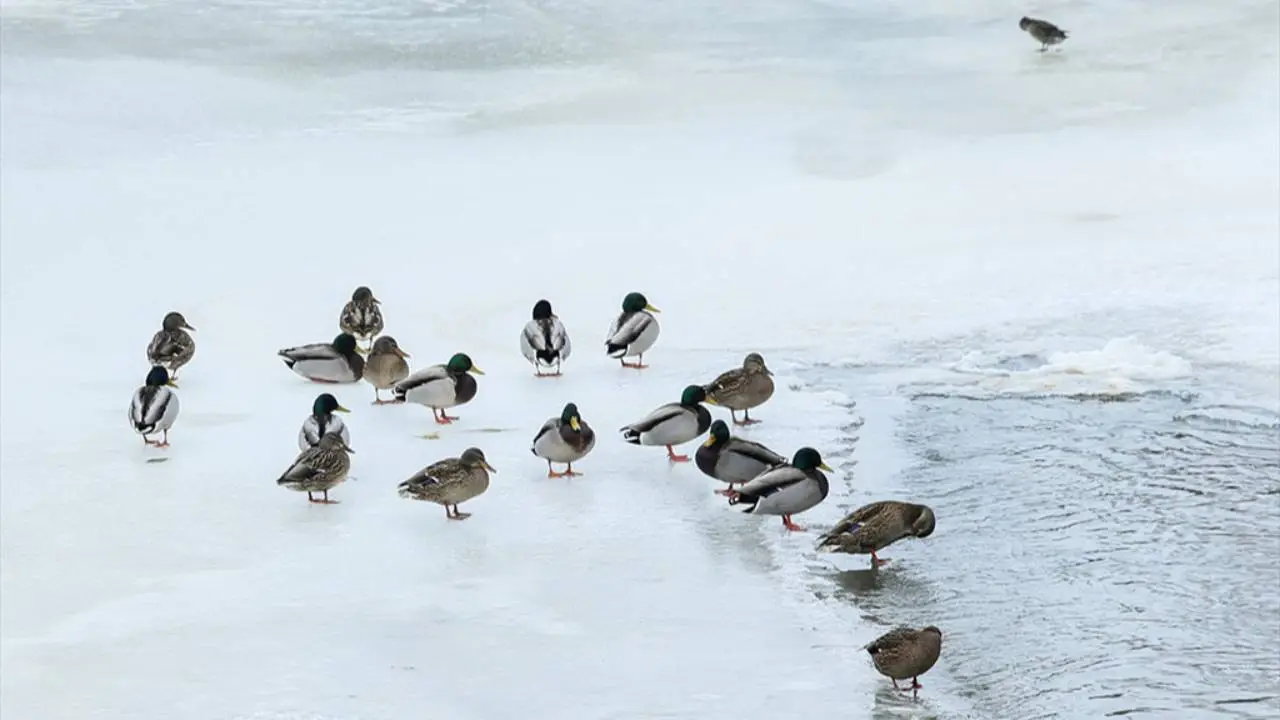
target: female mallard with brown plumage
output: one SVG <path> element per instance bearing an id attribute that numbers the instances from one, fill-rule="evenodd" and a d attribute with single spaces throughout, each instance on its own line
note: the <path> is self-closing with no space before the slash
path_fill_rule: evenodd
<path id="1" fill-rule="evenodd" d="M 340 314 L 339 325 L 341 331 L 350 334 L 358 339 L 363 339 L 370 341 L 383 330 L 384 322 L 380 307 L 380 302 L 367 286 L 360 286 L 354 292 L 350 301 L 345 304 Z"/>
<path id="2" fill-rule="evenodd" d="M 389 389 L 409 375 L 409 367 L 405 359 L 411 356 L 400 348 L 396 340 L 391 335 L 383 335 L 376 340 L 364 365 L 363 376 L 365 380 L 375 387 L 375 405 L 393 403 L 394 400 L 383 401 L 380 397 L 380 390 Z"/>
<path id="3" fill-rule="evenodd" d="M 1033 37 L 1036 41 L 1041 43 L 1040 52 L 1045 52 L 1050 46 L 1062 43 L 1068 36 L 1067 32 L 1050 22 L 1023 16 L 1019 22 L 1019 27 Z"/>
<path id="4" fill-rule="evenodd" d="M 585 457 L 593 448 L 596 440 L 594 431 L 581 417 L 575 403 L 569 403 L 563 408 L 561 416 L 548 419 L 541 427 L 533 439 L 531 451 L 535 456 L 545 459 L 548 463 L 548 477 L 571 477 L 583 474 L 572 471 L 572 463 Z M 563 463 L 567 465 L 565 472 L 555 473 L 552 467 L 552 462 Z"/>
<path id="5" fill-rule="evenodd" d="M 399 485 L 397 494 L 407 499 L 433 502 L 444 506 L 447 518 L 461 520 L 469 517 L 470 513 L 459 513 L 458 504 L 478 496 L 487 490 L 490 483 L 489 474 L 498 472 L 487 463 L 484 453 L 476 447 L 466 449 L 458 458 L 450 458 L 431 464 Z"/>
<path id="6" fill-rule="evenodd" d="M 734 490 L 734 483 L 746 483 L 771 467 L 787 463 L 786 458 L 759 443 L 730 436 L 728 426 L 720 419 L 711 424 L 709 437 L 695 453 L 695 464 L 705 474 L 728 484 L 728 488 L 715 490 L 715 494 L 728 495 Z"/>
<path id="7" fill-rule="evenodd" d="M 746 356 L 741 367 L 730 370 L 721 374 L 705 387 L 708 404 L 730 408 L 732 422 L 736 425 L 750 425 L 760 422 L 749 418 L 749 409 L 759 406 L 771 398 L 775 389 L 771 371 L 767 367 L 761 355 L 753 352 Z M 744 419 L 740 423 L 735 415 L 738 410 L 744 411 Z"/>
<path id="8" fill-rule="evenodd" d="M 918 676 L 925 674 L 937 661 L 940 655 L 942 636 L 940 630 L 932 625 L 918 630 L 905 627 L 895 628 L 864 647 L 871 656 L 877 671 L 891 679 L 895 689 L 912 691 L 914 695 L 922 686 L 918 681 Z M 912 679 L 912 686 L 908 688 L 898 687 L 897 680 Z"/>
<path id="9" fill-rule="evenodd" d="M 344 441 L 340 434 L 329 433 L 322 436 L 317 445 L 301 452 L 292 464 L 277 481 L 278 485 L 300 492 L 307 492 L 309 501 L 314 503 L 335 504 L 339 501 L 329 499 L 327 495 L 328 490 L 345 481 L 350 468 L 350 461 L 348 453 L 355 453 Z M 313 493 L 323 493 L 323 499 L 314 498 Z"/>
<path id="10" fill-rule="evenodd" d="M 163 319 L 161 329 L 153 337 L 146 350 L 148 360 L 152 366 L 164 366 L 168 372 L 171 380 L 176 382 L 179 369 L 193 358 L 195 350 L 195 341 L 185 330 L 195 331 L 195 328 L 189 325 L 182 314 L 176 311 L 167 313 Z"/>
<path id="11" fill-rule="evenodd" d="M 935 528 L 935 517 L 932 510 L 924 505 L 895 501 L 879 501 L 861 507 L 841 520 L 828 532 L 821 537 L 817 547 L 821 552 L 859 554 L 870 554 L 873 567 L 879 567 L 889 561 L 877 557 L 876 553 L 903 538 L 913 537 L 922 539 L 931 535 Z"/>

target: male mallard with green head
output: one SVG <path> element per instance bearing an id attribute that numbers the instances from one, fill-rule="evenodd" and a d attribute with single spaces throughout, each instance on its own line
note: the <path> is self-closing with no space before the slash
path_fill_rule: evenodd
<path id="1" fill-rule="evenodd" d="M 772 373 L 767 367 L 762 356 L 753 352 L 746 356 L 741 367 L 730 370 L 721 374 L 705 387 L 709 404 L 730 408 L 732 422 L 736 425 L 750 425 L 760 422 L 749 418 L 749 409 L 759 406 L 772 397 L 775 388 Z M 736 417 L 737 410 L 744 411 L 744 418 L 740 423 Z"/>
<path id="2" fill-rule="evenodd" d="M 384 401 L 380 398 L 380 390 L 389 389 L 409 376 L 409 367 L 405 359 L 411 356 L 399 347 L 397 342 L 392 336 L 384 335 L 376 339 L 364 366 L 363 378 L 375 387 L 375 405 L 394 403 L 394 400 Z"/>
<path id="3" fill-rule="evenodd" d="M 822 471 L 833 471 L 824 463 L 819 451 L 810 447 L 803 447 L 796 452 L 791 463 L 773 467 L 750 480 L 736 490 L 728 491 L 729 505 L 743 505 L 742 512 L 750 514 L 777 515 L 781 516 L 784 527 L 791 531 L 805 531 L 804 527 L 794 524 L 791 516 L 811 509 L 823 501 L 829 493 L 829 481 Z"/>
<path id="4" fill-rule="evenodd" d="M 415 372 L 393 386 L 392 390 L 397 402 L 410 402 L 426 406 L 433 410 L 433 416 L 438 424 L 448 424 L 460 418 L 447 415 L 446 409 L 470 402 L 476 395 L 478 387 L 473 375 L 485 375 L 483 371 L 474 365 L 470 357 L 464 353 L 456 353 L 446 364 L 430 366 Z"/>
<path id="5" fill-rule="evenodd" d="M 686 387 L 678 403 L 670 403 L 660 406 L 638 421 L 620 428 L 623 439 L 630 444 L 646 446 L 665 446 L 671 462 L 687 462 L 690 458 L 686 455 L 675 455 L 673 446 L 685 443 L 696 438 L 708 430 L 712 422 L 709 411 L 701 404 L 707 398 L 702 386 L 691 385 Z"/>
<path id="6" fill-rule="evenodd" d="M 336 337 L 331 343 L 315 343 L 278 350 L 278 355 L 282 357 L 287 367 L 300 376 L 317 383 L 354 383 L 361 379 L 364 367 L 364 360 L 357 351 L 357 345 L 354 336 L 344 332 Z"/>
<path id="7" fill-rule="evenodd" d="M 478 448 L 467 448 L 458 458 L 450 458 L 431 464 L 398 485 L 398 494 L 403 498 L 437 503 L 445 507 L 447 518 L 461 520 L 470 517 L 470 513 L 460 513 L 457 505 L 484 493 L 490 485 L 489 473 L 498 473 L 495 469 L 487 463 L 484 453 Z"/>
<path id="8" fill-rule="evenodd" d="M 328 433 L 323 435 L 317 445 L 301 452 L 290 467 L 278 478 L 277 484 L 291 490 L 307 493 L 309 502 L 327 504 L 335 504 L 340 501 L 328 499 L 328 491 L 346 480 L 350 467 L 349 453 L 355 453 L 344 441 L 340 434 Z M 323 499 L 314 498 L 313 493 L 323 493 Z"/>
<path id="9" fill-rule="evenodd" d="M 549 301 L 542 299 L 535 304 L 532 313 L 532 318 L 525 326 L 522 332 L 520 342 L 522 355 L 534 366 L 536 377 L 556 377 L 561 375 L 561 363 L 569 358 L 572 350 L 572 345 L 564 325 L 553 312 Z M 555 371 L 543 373 L 543 369 Z"/>
<path id="10" fill-rule="evenodd" d="M 922 686 L 918 681 L 918 676 L 925 674 L 939 660 L 942 638 L 940 630 L 932 625 L 918 630 L 906 627 L 895 628 L 864 647 L 872 657 L 875 668 L 883 675 L 891 678 L 895 689 L 912 691 L 913 697 Z M 897 680 L 912 679 L 912 686 L 908 688 L 898 687 Z"/>
<path id="11" fill-rule="evenodd" d="M 548 419 L 541 427 L 532 442 L 531 452 L 536 456 L 548 461 L 548 477 L 569 477 L 582 475 L 572 470 L 572 463 L 585 457 L 594 447 L 596 438 L 593 430 L 581 417 L 575 403 L 567 403 L 560 416 Z M 553 471 L 552 462 L 567 464 L 566 471 L 559 473 Z"/>
<path id="12" fill-rule="evenodd" d="M 609 357 L 620 359 L 623 367 L 642 369 L 646 367 L 643 363 L 643 354 L 655 344 L 660 331 L 659 323 L 652 314 L 661 311 L 651 305 L 642 293 L 632 292 L 625 296 L 622 305 L 622 312 L 611 324 L 606 341 L 606 352 Z M 637 361 L 633 363 L 626 362 L 626 357 L 636 357 Z"/>
<path id="13" fill-rule="evenodd" d="M 731 437 L 728 427 L 722 420 L 715 420 L 710 427 L 709 437 L 695 454 L 696 465 L 705 474 L 728 484 L 728 488 L 715 490 L 716 494 L 727 495 L 734 490 L 734 484 L 747 482 L 770 468 L 787 462 L 785 458 L 760 443 Z"/>
<path id="14" fill-rule="evenodd" d="M 168 312 L 163 319 L 161 329 L 154 335 L 147 348 L 146 353 L 149 364 L 163 366 L 168 370 L 172 380 L 176 382 L 179 369 L 193 358 L 195 350 L 195 341 L 185 330 L 195 331 L 195 328 L 189 325 L 181 312 Z"/>
<path id="15" fill-rule="evenodd" d="M 340 405 L 334 396 L 327 392 L 316 397 L 313 403 L 312 413 L 305 419 L 299 431 L 297 440 L 300 450 L 304 451 L 317 445 L 322 437 L 327 434 L 339 434 L 344 443 L 349 445 L 350 441 L 349 431 L 342 419 L 334 414 L 335 412 L 348 413 L 348 409 Z"/>
<path id="16" fill-rule="evenodd" d="M 935 528 L 935 517 L 932 510 L 924 505 L 895 501 L 880 501 L 863 506 L 847 516 L 820 538 L 817 546 L 820 552 L 858 554 L 870 554 L 873 567 L 880 567 L 889 560 L 877 558 L 876 553 L 903 538 L 912 537 L 923 539 L 932 534 Z"/>
<path id="17" fill-rule="evenodd" d="M 340 330 L 357 338 L 371 342 L 384 328 L 384 322 L 380 307 L 380 302 L 367 286 L 360 286 L 354 292 L 350 301 L 345 304 L 340 314 L 339 323 Z"/>
<path id="18" fill-rule="evenodd" d="M 179 413 L 179 400 L 165 366 L 156 365 L 151 368 L 146 377 L 144 385 L 138 388 L 133 395 L 129 413 L 130 421 L 135 431 L 142 436 L 145 444 L 161 448 L 168 448 L 167 432 L 173 425 Z M 162 434 L 162 441 L 151 441 L 147 436 L 158 432 Z"/>
<path id="19" fill-rule="evenodd" d="M 1024 30 L 1042 45 L 1039 52 L 1044 52 L 1052 45 L 1060 44 L 1067 39 L 1067 32 L 1047 21 L 1026 17 L 1022 17 L 1019 22 L 1020 29 Z"/>

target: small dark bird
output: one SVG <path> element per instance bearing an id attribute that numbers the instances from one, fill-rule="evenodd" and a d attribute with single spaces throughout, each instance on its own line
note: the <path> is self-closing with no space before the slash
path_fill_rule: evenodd
<path id="1" fill-rule="evenodd" d="M 1040 52 L 1046 51 L 1050 46 L 1062 43 L 1068 36 L 1067 32 L 1047 21 L 1026 17 L 1022 17 L 1019 22 L 1019 27 L 1028 33 L 1042 45 Z"/>
<path id="2" fill-rule="evenodd" d="M 918 676 L 925 674 L 937 661 L 940 655 L 942 639 L 941 631 L 936 626 L 929 626 L 918 630 L 905 627 L 893 629 L 865 646 L 878 672 L 891 678 L 895 689 L 912 691 L 914 697 L 922 686 L 918 681 Z M 908 688 L 898 687 L 897 680 L 912 679 L 912 686 Z"/>

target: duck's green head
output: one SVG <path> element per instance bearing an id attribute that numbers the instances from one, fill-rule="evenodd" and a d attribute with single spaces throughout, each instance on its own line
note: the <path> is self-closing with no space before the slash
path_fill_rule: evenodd
<path id="1" fill-rule="evenodd" d="M 313 406 L 313 414 L 317 416 L 324 416 L 336 412 L 341 412 L 346 413 L 351 412 L 346 408 L 341 406 L 334 396 L 328 393 L 324 393 L 316 397 Z"/>
<path id="2" fill-rule="evenodd" d="M 722 420 L 717 420 L 710 426 L 710 433 L 708 439 L 702 444 L 707 447 L 711 447 L 719 443 L 726 443 L 730 438 L 730 433 L 727 424 Z"/>
<path id="3" fill-rule="evenodd" d="M 651 312 L 660 312 L 660 310 L 650 305 L 646 298 L 642 293 L 636 292 L 631 292 L 625 296 L 622 305 L 623 312 L 638 312 L 644 310 Z"/>
<path id="4" fill-rule="evenodd" d="M 152 366 L 145 379 L 145 385 L 153 387 L 160 387 L 164 386 L 177 387 L 171 380 L 168 371 L 164 366 Z"/>
<path id="5" fill-rule="evenodd" d="M 460 456 L 459 460 L 463 465 L 476 468 L 483 468 L 491 472 L 496 474 L 497 470 L 488 464 L 483 451 L 474 447 L 466 449 Z"/>
<path id="6" fill-rule="evenodd" d="M 705 389 L 701 386 L 697 385 L 688 385 L 682 393 L 680 404 L 687 406 L 692 406 L 706 401 L 707 397 Z"/>
<path id="7" fill-rule="evenodd" d="M 534 305 L 532 312 L 532 319 L 537 320 L 550 319 L 553 315 L 552 306 L 548 300 L 542 299 Z"/>
<path id="8" fill-rule="evenodd" d="M 560 417 L 561 422 L 570 426 L 574 432 L 581 432 L 581 417 L 577 406 L 573 403 L 568 403 L 565 406 Z"/>
<path id="9" fill-rule="evenodd" d="M 464 373 L 468 372 L 479 375 L 485 375 L 483 371 L 474 365 L 470 357 L 464 353 L 457 353 L 451 357 L 446 365 L 446 369 L 452 373 Z"/>
<path id="10" fill-rule="evenodd" d="M 343 355 L 348 355 L 357 351 L 357 343 L 353 335 L 346 333 L 341 333 L 333 340 L 332 344 L 333 348 Z"/>
<path id="11" fill-rule="evenodd" d="M 809 447 L 803 447 L 795 452 L 792 463 L 793 467 L 806 472 L 815 469 L 820 469 L 830 472 L 833 470 L 824 463 L 820 454 L 816 449 Z"/>

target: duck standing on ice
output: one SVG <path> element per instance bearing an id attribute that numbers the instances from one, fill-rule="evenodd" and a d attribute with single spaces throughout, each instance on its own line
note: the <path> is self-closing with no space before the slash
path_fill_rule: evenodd
<path id="1" fill-rule="evenodd" d="M 657 408 L 640 420 L 620 429 L 623 439 L 630 444 L 648 446 L 665 446 L 671 462 L 688 462 L 688 455 L 675 455 L 673 446 L 689 442 L 707 431 L 713 422 L 709 412 L 701 403 L 707 398 L 704 389 L 696 384 L 685 387 L 679 403 L 668 403 Z"/>
<path id="2" fill-rule="evenodd" d="M 829 481 L 821 470 L 831 471 L 815 448 L 803 447 L 796 452 L 791 463 L 774 467 L 762 473 L 735 490 L 728 492 L 730 505 L 743 505 L 742 511 L 749 514 L 780 515 L 784 526 L 791 531 L 805 531 L 804 527 L 794 524 L 791 519 L 792 515 L 804 512 L 820 504 L 829 494 Z"/>
<path id="3" fill-rule="evenodd" d="M 622 305 L 622 312 L 613 322 L 610 327 L 606 341 L 606 352 L 609 357 L 620 359 L 623 367 L 642 369 L 646 367 L 643 363 L 643 354 L 654 345 L 661 329 L 653 313 L 662 312 L 648 303 L 645 296 L 638 292 L 632 292 L 625 296 Z M 636 357 L 637 361 L 633 363 L 626 362 L 626 357 Z"/>
<path id="4" fill-rule="evenodd" d="M 340 405 L 332 394 L 326 393 L 316 396 L 311 413 L 304 421 L 299 431 L 297 439 L 299 449 L 304 451 L 319 444 L 320 439 L 327 434 L 339 434 L 346 445 L 350 443 L 350 433 L 342 419 L 334 414 L 335 412 L 348 413 L 348 409 Z"/>
<path id="5" fill-rule="evenodd" d="M 173 425 L 179 413 L 179 401 L 172 382 L 165 367 L 158 365 L 152 367 L 145 379 L 145 384 L 136 390 L 131 401 L 129 415 L 130 421 L 135 431 L 142 436 L 145 444 L 161 448 L 168 448 L 167 432 Z M 147 436 L 158 432 L 162 434 L 162 440 L 152 441 Z"/>
<path id="6" fill-rule="evenodd" d="M 928 626 L 918 630 L 906 627 L 894 628 L 863 648 L 869 653 L 878 672 L 890 678 L 896 690 L 909 690 L 915 695 L 922 686 L 918 681 L 918 677 L 928 671 L 939 659 L 942 641 L 941 631 L 936 626 Z M 904 688 L 898 687 L 897 680 L 912 679 L 912 687 Z"/>
<path id="7" fill-rule="evenodd" d="M 470 357 L 464 353 L 457 353 L 445 364 L 431 366 L 412 373 L 393 387 L 392 392 L 398 402 L 409 402 L 426 406 L 433 410 L 433 417 L 438 424 L 448 424 L 460 418 L 447 415 L 446 410 L 469 402 L 475 397 L 478 387 L 474 375 L 485 375 L 483 371 L 474 365 Z"/>
<path id="8" fill-rule="evenodd" d="M 1052 23 L 1042 20 L 1026 17 L 1022 17 L 1019 22 L 1019 27 L 1030 35 L 1041 44 L 1040 52 L 1044 52 L 1052 45 L 1060 44 L 1068 37 L 1067 32 L 1061 29 Z"/>
<path id="9" fill-rule="evenodd" d="M 361 379 L 364 367 L 364 359 L 357 353 L 357 344 L 353 335 L 343 332 L 330 343 L 315 343 L 278 350 L 278 355 L 282 357 L 287 367 L 300 376 L 314 382 L 335 384 L 342 383 L 354 383 Z"/>
<path id="10" fill-rule="evenodd" d="M 163 319 L 161 329 L 154 335 L 147 348 L 146 353 L 149 363 L 154 366 L 158 365 L 166 368 L 172 380 L 176 382 L 179 369 L 193 358 L 195 351 L 195 341 L 185 330 L 195 331 L 195 328 L 189 325 L 182 314 L 176 311 L 167 313 Z"/>
<path id="11" fill-rule="evenodd" d="M 376 339 L 364 366 L 363 378 L 375 387 L 375 406 L 394 402 L 380 399 L 380 390 L 389 389 L 409 375 L 409 369 L 406 359 L 411 356 L 399 347 L 395 338 L 389 335 L 384 335 Z"/>
<path id="12" fill-rule="evenodd" d="M 537 302 L 533 308 L 531 320 L 525 325 L 520 338 L 522 355 L 534 366 L 537 377 L 555 377 L 561 375 L 561 363 L 569 358 L 572 348 L 567 331 L 558 317 L 552 311 L 552 307 L 549 301 L 542 299 Z M 543 373 L 543 368 L 555 371 Z"/>
<path id="13" fill-rule="evenodd" d="M 749 418 L 749 409 L 760 406 L 772 397 L 775 388 L 771 372 L 765 364 L 763 357 L 758 353 L 753 352 L 746 356 L 741 367 L 732 369 L 721 374 L 705 387 L 709 404 L 730 409 L 732 422 L 736 425 L 750 425 L 760 422 Z M 738 410 L 744 411 L 744 418 L 740 423 L 735 415 Z"/>
<path id="14" fill-rule="evenodd" d="M 327 504 L 335 504 L 339 502 L 328 498 L 328 491 L 346 480 L 350 469 L 350 459 L 347 453 L 354 453 L 339 434 L 329 433 L 322 436 L 318 444 L 301 452 L 290 467 L 278 478 L 277 484 L 288 489 L 307 493 L 309 502 Z M 313 498 L 313 493 L 323 493 L 322 499 Z"/>
<path id="15" fill-rule="evenodd" d="M 471 514 L 459 512 L 458 505 L 483 493 L 488 489 L 490 482 L 489 474 L 498 472 L 488 464 L 483 451 L 474 447 L 466 449 L 458 458 L 450 458 L 436 462 L 419 471 L 398 486 L 398 495 L 403 498 L 437 503 L 445 507 L 447 519 L 464 520 Z"/>
<path id="16" fill-rule="evenodd" d="M 933 511 L 925 505 L 895 501 L 879 501 L 864 506 L 849 514 L 819 539 L 817 547 L 820 552 L 858 554 L 870 554 L 873 567 L 879 567 L 889 561 L 877 557 L 877 552 L 904 538 L 913 537 L 921 539 L 928 537 L 935 531 L 936 521 Z"/>
<path id="17" fill-rule="evenodd" d="M 727 483 L 729 488 L 715 490 L 715 494 L 728 495 L 734 491 L 734 484 L 746 483 L 772 467 L 787 463 L 786 458 L 759 443 L 731 437 L 728 427 L 722 420 L 716 420 L 710 427 L 710 435 L 695 454 L 696 465 L 704 474 Z"/>
<path id="18" fill-rule="evenodd" d="M 541 427 L 532 442 L 531 453 L 548 461 L 548 477 L 572 477 L 583 474 L 572 471 L 572 463 L 585 457 L 593 448 L 596 440 L 594 431 L 581 417 L 575 403 L 567 403 L 560 416 L 548 419 Z M 555 472 L 551 462 L 565 463 L 567 467 L 565 471 L 560 473 Z"/>
<path id="19" fill-rule="evenodd" d="M 367 286 L 360 286 L 354 292 L 350 301 L 344 305 L 339 317 L 339 327 L 342 332 L 350 334 L 358 339 L 364 339 L 370 343 L 384 329 L 384 322 L 380 307 L 380 302 Z"/>

